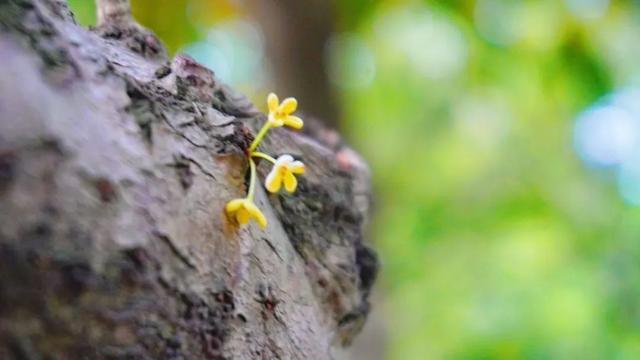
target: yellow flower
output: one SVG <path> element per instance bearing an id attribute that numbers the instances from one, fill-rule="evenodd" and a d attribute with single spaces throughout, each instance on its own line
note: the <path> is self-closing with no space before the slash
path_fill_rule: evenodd
<path id="1" fill-rule="evenodd" d="M 273 127 L 279 127 L 285 125 L 297 129 L 303 128 L 303 122 L 301 118 L 291 115 L 297 109 L 297 100 L 291 97 L 285 99 L 280 105 L 277 95 L 271 92 L 268 96 L 267 101 L 269 110 L 268 123 Z"/>
<path id="2" fill-rule="evenodd" d="M 297 186 L 297 180 L 293 174 L 303 174 L 305 170 L 305 167 L 303 163 L 299 161 L 295 161 L 291 155 L 281 155 L 276 161 L 271 171 L 268 175 L 265 181 L 265 186 L 269 192 L 275 193 L 279 191 L 283 182 L 287 192 L 294 192 Z"/>
<path id="3" fill-rule="evenodd" d="M 267 221 L 264 215 L 254 203 L 249 199 L 236 199 L 229 201 L 226 205 L 225 210 L 228 215 L 231 216 L 235 215 L 236 220 L 241 224 L 245 224 L 249 222 L 250 218 L 254 218 L 259 225 L 264 228 L 267 224 Z"/>

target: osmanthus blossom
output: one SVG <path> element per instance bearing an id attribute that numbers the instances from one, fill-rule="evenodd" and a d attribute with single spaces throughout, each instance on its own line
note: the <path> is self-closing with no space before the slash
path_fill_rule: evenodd
<path id="1" fill-rule="evenodd" d="M 247 224 L 252 217 L 262 228 L 266 227 L 267 223 L 266 217 L 264 215 L 251 199 L 245 198 L 235 199 L 228 202 L 225 208 L 226 212 L 230 215 L 235 217 L 235 218 L 239 224 Z"/>
<path id="2" fill-rule="evenodd" d="M 268 96 L 267 101 L 269 110 L 268 123 L 272 127 L 288 126 L 297 129 L 301 129 L 303 126 L 303 120 L 296 116 L 290 115 L 297 110 L 297 101 L 295 98 L 291 97 L 284 99 L 281 104 L 276 94 L 270 93 Z"/>
<path id="3" fill-rule="evenodd" d="M 295 129 L 303 128 L 303 120 L 291 114 L 297 109 L 297 100 L 293 98 L 286 98 L 281 104 L 276 94 L 270 93 L 267 99 L 269 113 L 266 121 L 247 150 L 248 159 L 250 170 L 250 179 L 248 192 L 246 198 L 240 198 L 229 201 L 225 207 L 226 214 L 240 224 L 247 224 L 252 218 L 262 227 L 267 226 L 267 219 L 254 202 L 255 187 L 257 174 L 254 158 L 262 158 L 272 163 L 273 167 L 265 180 L 265 186 L 268 191 L 274 193 L 278 192 L 284 183 L 285 191 L 292 193 L 297 189 L 297 180 L 294 174 L 302 174 L 306 171 L 304 164 L 300 161 L 296 160 L 290 155 L 286 154 L 279 156 L 277 160 L 269 155 L 255 150 L 269 129 L 284 126 L 288 126 Z"/>
<path id="4" fill-rule="evenodd" d="M 286 191 L 291 193 L 294 192 L 297 186 L 297 180 L 294 174 L 303 174 L 305 171 L 305 166 L 301 161 L 297 161 L 290 155 L 286 154 L 279 157 L 274 164 L 272 169 L 265 180 L 265 186 L 268 191 L 274 193 L 279 191 L 283 183 Z"/>

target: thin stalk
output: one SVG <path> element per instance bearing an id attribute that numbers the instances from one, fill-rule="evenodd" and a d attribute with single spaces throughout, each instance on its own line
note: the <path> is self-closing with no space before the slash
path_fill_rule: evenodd
<path id="1" fill-rule="evenodd" d="M 255 151 L 251 153 L 252 158 L 253 157 L 258 157 L 266 160 L 270 162 L 275 164 L 277 160 L 267 154 L 260 152 Z"/>
<path id="2" fill-rule="evenodd" d="M 247 196 L 247 200 L 248 199 L 252 201 L 254 196 L 255 189 L 256 173 L 256 166 L 252 158 L 249 158 L 250 170 L 250 181 L 249 188 Z"/>
<path id="3" fill-rule="evenodd" d="M 257 147 L 259 143 L 271 127 L 270 123 L 268 120 L 262 127 L 250 145 L 249 150 L 251 154 Z"/>

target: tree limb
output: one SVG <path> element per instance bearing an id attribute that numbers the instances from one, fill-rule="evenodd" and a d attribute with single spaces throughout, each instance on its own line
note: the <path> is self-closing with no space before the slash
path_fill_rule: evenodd
<path id="1" fill-rule="evenodd" d="M 309 121 L 306 136 L 280 130 L 264 141 L 263 148 L 273 154 L 289 153 L 302 158 L 309 167 L 295 195 L 269 195 L 259 186 L 255 199 L 270 221 L 266 231 L 254 226 L 239 227 L 223 215 L 224 202 L 246 193 L 244 151 L 264 118 L 247 99 L 216 79 L 212 72 L 183 54 L 167 62 L 147 31 L 138 27 L 122 28 L 128 13 L 116 7 L 126 3 L 101 1 L 102 25 L 91 32 L 76 25 L 60 0 L 9 0 L 0 3 L 0 53 L 4 55 L 0 75 L 0 313 L 0 359 L 44 357 L 73 358 L 305 359 L 330 359 L 335 348 L 349 343 L 359 330 L 368 312 L 368 296 L 378 267 L 375 253 L 364 244 L 363 233 L 367 222 L 370 199 L 367 165 L 334 134 Z M 257 170 L 264 175 L 268 167 L 260 163 Z"/>

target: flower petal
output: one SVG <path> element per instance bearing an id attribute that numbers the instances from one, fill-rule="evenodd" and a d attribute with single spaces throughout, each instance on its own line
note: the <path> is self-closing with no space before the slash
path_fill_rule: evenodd
<path id="1" fill-rule="evenodd" d="M 295 174 L 303 174 L 305 171 L 305 165 L 300 161 L 295 161 L 291 163 L 289 167 L 290 171 Z"/>
<path id="2" fill-rule="evenodd" d="M 236 211 L 241 208 L 245 200 L 246 199 L 233 199 L 227 203 L 225 207 L 225 211 L 229 214 L 230 214 Z"/>
<path id="3" fill-rule="evenodd" d="M 297 101 L 294 97 L 289 97 L 284 100 L 280 106 L 279 110 L 283 113 L 287 115 L 288 115 L 294 112 L 297 108 Z"/>
<path id="4" fill-rule="evenodd" d="M 237 220 L 239 224 L 247 224 L 249 221 L 250 215 L 249 211 L 248 211 L 243 207 L 236 212 L 236 220 Z"/>
<path id="5" fill-rule="evenodd" d="M 279 100 L 276 94 L 272 93 L 270 93 L 267 98 L 267 101 L 269 112 L 276 112 L 279 106 Z"/>
<path id="6" fill-rule="evenodd" d="M 264 215 L 254 203 L 248 202 L 245 204 L 245 208 L 252 217 L 257 221 L 260 226 L 264 228 L 267 224 L 267 221 Z"/>
<path id="7" fill-rule="evenodd" d="M 273 127 L 279 127 L 283 126 L 284 122 L 282 118 L 275 116 L 275 114 L 270 112 L 268 116 L 268 121 L 271 125 Z"/>
<path id="8" fill-rule="evenodd" d="M 304 123 L 302 119 L 300 117 L 294 116 L 288 115 L 290 116 L 285 117 L 283 123 L 284 121 L 284 125 L 288 126 L 295 129 L 300 129 L 303 127 Z"/>
<path id="9" fill-rule="evenodd" d="M 285 154 L 278 157 L 274 166 L 275 167 L 283 166 L 287 166 L 294 161 L 294 159 L 291 155 L 287 154 Z"/>
<path id="10" fill-rule="evenodd" d="M 258 210 L 258 211 L 254 216 L 255 219 L 262 228 L 265 228 L 267 225 L 267 220 L 266 218 L 262 212 Z"/>
<path id="11" fill-rule="evenodd" d="M 276 166 L 274 166 L 274 167 L 268 175 L 265 180 L 265 186 L 268 191 L 272 193 L 277 193 L 279 190 L 281 186 L 282 182 L 282 178 Z"/>
<path id="12" fill-rule="evenodd" d="M 294 175 L 290 172 L 287 172 L 284 176 L 284 180 L 285 190 L 291 193 L 294 192 L 297 186 L 297 180 Z"/>

